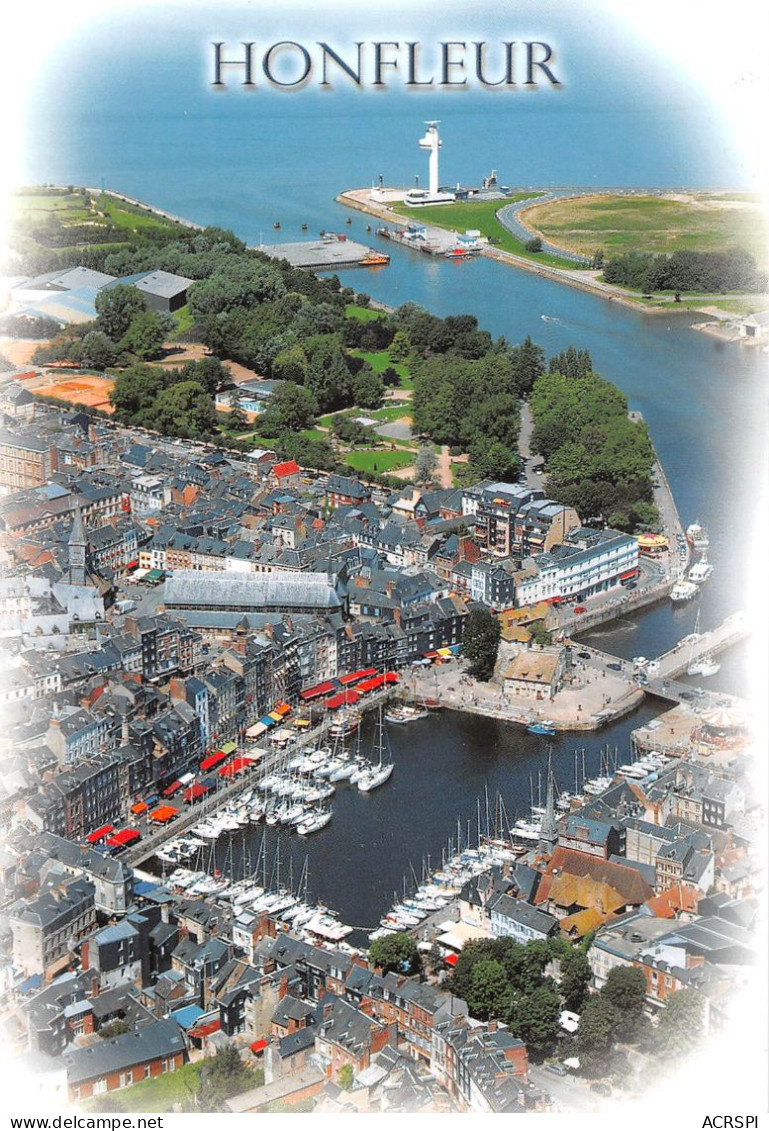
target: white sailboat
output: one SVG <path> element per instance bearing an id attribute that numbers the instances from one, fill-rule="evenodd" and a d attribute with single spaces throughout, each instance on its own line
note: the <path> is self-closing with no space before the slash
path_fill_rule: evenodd
<path id="1" fill-rule="evenodd" d="M 394 768 L 386 739 L 382 708 L 380 704 L 376 733 L 376 752 L 378 756 L 377 761 L 370 768 L 363 771 L 357 782 L 358 789 L 363 792 L 369 792 L 383 785 L 391 776 Z"/>

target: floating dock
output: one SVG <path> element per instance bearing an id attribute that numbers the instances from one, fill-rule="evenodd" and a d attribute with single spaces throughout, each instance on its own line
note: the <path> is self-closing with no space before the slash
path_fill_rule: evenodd
<path id="1" fill-rule="evenodd" d="M 268 245 L 262 245 L 259 249 L 271 258 L 286 259 L 293 267 L 313 270 L 346 268 L 372 266 L 383 266 L 389 263 L 389 257 L 366 246 L 341 236 L 332 235 L 316 240 L 309 240 Z"/>

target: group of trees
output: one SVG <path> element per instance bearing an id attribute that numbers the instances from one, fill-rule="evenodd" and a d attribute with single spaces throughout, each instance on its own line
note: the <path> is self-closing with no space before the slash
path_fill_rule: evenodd
<path id="1" fill-rule="evenodd" d="M 214 393 L 227 378 L 227 370 L 216 357 L 186 363 L 183 367 L 168 369 L 140 364 L 130 366 L 117 375 L 109 396 L 117 418 L 124 423 L 159 430 L 162 434 L 192 439 L 211 439 L 217 428 Z"/>
<path id="2" fill-rule="evenodd" d="M 726 252 L 677 251 L 670 255 L 638 252 L 627 253 L 610 259 L 604 265 L 603 273 L 605 281 L 651 293 L 661 291 L 722 293 L 735 292 L 764 293 L 767 289 L 767 272 L 758 270 L 754 257 L 747 252 L 737 248 Z"/>
<path id="3" fill-rule="evenodd" d="M 587 992 L 590 979 L 590 969 L 586 956 L 559 938 L 522 945 L 507 937 L 469 942 L 462 950 L 452 973 L 444 985 L 466 1001 L 471 1015 L 480 1020 L 498 1019 L 508 1025 L 512 1033 L 524 1040 L 531 1056 L 540 1059 L 554 1046 L 560 1034 L 559 1017 L 563 1008 L 580 1009 Z M 553 960 L 560 962 L 560 985 L 544 971 Z"/>
<path id="4" fill-rule="evenodd" d="M 494 342 L 482 331 L 471 332 L 466 328 L 446 353 L 432 351 L 426 356 L 412 356 L 410 363 L 414 379 L 412 410 L 414 429 L 435 442 L 470 452 L 470 475 L 475 479 L 492 478 L 505 479 L 516 478 L 519 463 L 517 448 L 520 423 L 520 398 L 528 394 L 545 367 L 545 352 L 528 338 L 520 346 L 511 346 L 502 339 Z M 411 331 L 405 327 L 400 337 L 411 343 Z"/>
<path id="5" fill-rule="evenodd" d="M 611 970 L 600 992 L 589 997 L 582 1010 L 577 1040 L 577 1050 L 581 1069 L 586 1075 L 602 1076 L 625 1071 L 626 1059 L 618 1045 L 637 1046 L 656 1057 L 661 1064 L 676 1060 L 695 1049 L 704 1036 L 704 1008 L 702 999 L 694 991 L 682 990 L 672 995 L 658 1015 L 656 1025 L 652 1025 L 645 1013 L 646 983 L 643 974 L 636 968 L 619 966 Z"/>
<path id="6" fill-rule="evenodd" d="M 97 317 L 94 322 L 70 325 L 46 346 L 38 347 L 32 360 L 42 364 L 57 360 L 69 361 L 85 368 L 102 369 L 135 361 L 152 361 L 162 356 L 164 341 L 175 326 L 173 318 L 167 314 L 150 310 L 145 296 L 133 286 L 121 284 L 97 294 L 95 301 Z"/>
<path id="7" fill-rule="evenodd" d="M 536 383 L 530 401 L 534 422 L 532 445 L 545 459 L 548 473 L 548 488 L 559 502 L 575 507 L 583 517 L 600 516 L 611 526 L 624 530 L 655 524 L 658 517 L 653 501 L 651 474 L 654 452 L 645 423 L 630 421 L 626 398 L 616 387 L 593 372 L 589 354 L 566 351 Z"/>

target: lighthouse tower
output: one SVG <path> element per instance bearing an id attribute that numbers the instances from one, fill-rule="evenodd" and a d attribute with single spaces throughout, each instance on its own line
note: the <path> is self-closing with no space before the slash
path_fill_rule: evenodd
<path id="1" fill-rule="evenodd" d="M 411 189 L 405 198 L 405 203 L 413 207 L 435 204 L 447 203 L 455 200 L 455 195 L 451 193 L 440 193 L 439 188 L 439 151 L 442 145 L 438 130 L 439 121 L 428 121 L 424 137 L 420 138 L 418 143 L 419 147 L 429 151 L 429 174 L 427 190 Z"/>
<path id="2" fill-rule="evenodd" d="M 429 164 L 429 196 L 435 196 L 439 189 L 439 151 L 442 145 L 438 131 L 439 120 L 426 122 L 427 129 L 424 137 L 419 140 L 419 147 L 430 151 Z"/>

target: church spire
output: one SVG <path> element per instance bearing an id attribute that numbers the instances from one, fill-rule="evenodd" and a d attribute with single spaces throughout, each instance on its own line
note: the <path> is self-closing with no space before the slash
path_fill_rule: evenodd
<path id="1" fill-rule="evenodd" d="M 72 526 L 68 542 L 69 560 L 69 568 L 68 575 L 70 585 L 86 585 L 86 566 L 87 538 L 84 526 L 80 505 L 78 504 L 75 509 Z"/>
<path id="2" fill-rule="evenodd" d="M 558 837 L 558 827 L 555 814 L 552 766 L 552 749 L 548 750 L 547 788 L 545 814 L 542 819 L 540 845 L 550 851 L 554 848 Z"/>

